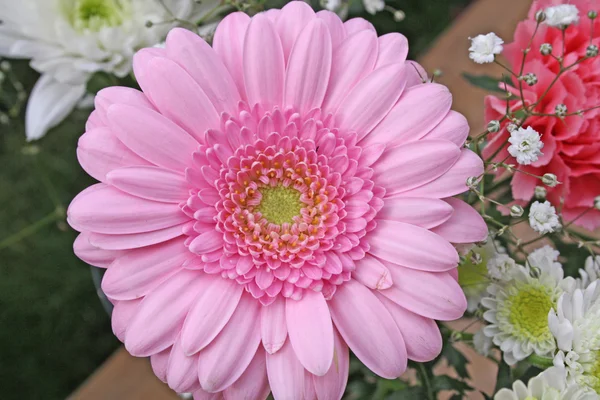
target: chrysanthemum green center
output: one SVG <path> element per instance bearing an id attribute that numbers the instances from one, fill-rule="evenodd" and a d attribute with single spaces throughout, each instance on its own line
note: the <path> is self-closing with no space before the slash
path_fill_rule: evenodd
<path id="1" fill-rule="evenodd" d="M 586 371 L 587 379 L 590 384 L 590 386 L 596 393 L 600 393 L 600 350 L 597 350 L 594 352 L 593 361 L 587 366 Z"/>
<path id="2" fill-rule="evenodd" d="M 506 309 L 508 312 L 508 319 L 513 328 L 514 334 L 522 339 L 528 339 L 534 342 L 544 341 L 551 334 L 548 325 L 548 312 L 555 306 L 553 297 L 551 291 L 547 288 L 539 284 L 532 283 L 527 285 L 522 286 L 513 294 L 506 299 Z"/>
<path id="3" fill-rule="evenodd" d="M 274 187 L 264 187 L 259 190 L 262 197 L 260 203 L 255 210 L 260 212 L 265 219 L 273 224 L 280 225 L 284 223 L 293 223 L 293 217 L 300 215 L 303 204 L 300 200 L 301 193 L 292 188 L 279 185 Z"/>
<path id="4" fill-rule="evenodd" d="M 106 26 L 115 26 L 120 25 L 123 21 L 125 11 L 127 7 L 122 0 L 63 0 L 63 6 L 69 20 L 74 28 L 80 31 L 84 30 L 97 31 Z"/>

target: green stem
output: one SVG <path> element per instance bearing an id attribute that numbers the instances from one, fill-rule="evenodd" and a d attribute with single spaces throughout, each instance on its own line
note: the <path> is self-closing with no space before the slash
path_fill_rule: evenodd
<path id="1" fill-rule="evenodd" d="M 553 359 L 551 358 L 539 356 L 535 354 L 531 354 L 527 359 L 528 362 L 532 365 L 541 369 L 546 369 L 553 366 Z"/>
<path id="2" fill-rule="evenodd" d="M 428 400 L 435 400 L 434 392 L 432 387 L 426 370 L 425 369 L 424 365 L 422 363 L 418 363 L 419 367 L 419 371 L 422 378 L 422 383 L 426 390 Z"/>
<path id="3" fill-rule="evenodd" d="M 35 233 L 44 227 L 56 221 L 64 216 L 64 210 L 57 208 L 49 214 L 36 222 L 24 228 L 20 231 L 6 238 L 0 242 L 0 250 L 4 249 Z"/>

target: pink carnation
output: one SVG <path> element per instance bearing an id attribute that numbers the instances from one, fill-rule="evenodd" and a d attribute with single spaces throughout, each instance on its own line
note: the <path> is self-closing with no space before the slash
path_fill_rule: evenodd
<path id="1" fill-rule="evenodd" d="M 303 2 L 294 2 L 251 18 L 241 12 L 228 15 L 218 27 L 212 48 L 194 33 L 177 28 L 168 35 L 165 49 L 143 49 L 134 58 L 134 72 L 143 92 L 118 86 L 101 91 L 77 150 L 80 163 L 89 174 L 101 182 L 79 193 L 68 209 L 69 224 L 81 232 L 74 245 L 76 254 L 88 263 L 107 269 L 101 287 L 114 304 L 113 330 L 133 356 L 150 357 L 155 374 L 178 392 L 194 392 L 195 398 L 264 399 L 271 390 L 276 399 L 340 399 L 345 389 L 349 365 L 349 347 L 368 368 L 384 378 L 396 378 L 406 370 L 407 360 L 430 361 L 440 352 L 442 341 L 435 320 L 459 319 L 466 307 L 466 299 L 456 280 L 457 253 L 453 245 L 485 239 L 487 228 L 475 210 L 454 196 L 466 190 L 466 178 L 483 173 L 482 161 L 463 146 L 469 130 L 465 118 L 450 109 L 452 96 L 444 86 L 420 81 L 420 66 L 406 61 L 407 41 L 397 32 L 378 38 L 372 25 L 361 18 L 343 22 L 330 11 L 315 13 Z"/>
<path id="2" fill-rule="evenodd" d="M 562 184 L 552 188 L 548 187 L 548 199 L 555 205 L 561 204 L 561 198 L 565 200 L 562 215 L 566 221 L 572 220 L 594 204 L 594 198 L 600 194 L 600 108 L 585 112 L 582 116 L 567 116 L 563 123 L 558 117 L 534 116 L 527 119 L 525 126 L 530 126 L 541 134 L 544 145 L 543 154 L 537 161 L 527 166 L 518 166 L 522 170 L 540 176 L 546 173 L 554 173 Z M 559 78 L 534 111 L 554 114 L 556 105 L 565 104 L 570 113 L 600 105 L 600 56 L 586 60 L 570 69 Z M 555 55 L 560 56 L 563 44 L 561 30 L 541 24 L 531 46 L 523 72 L 536 74 L 539 82 L 532 86 L 523 85 L 526 104 L 531 105 L 539 99 L 559 72 L 559 64 L 553 57 L 542 55 L 539 50 L 543 43 L 551 44 Z M 591 0 L 573 0 L 568 3 L 577 6 L 581 17 L 578 24 L 570 25 L 566 31 L 564 64 L 569 65 L 586 55 L 586 49 L 590 42 L 591 20 L 586 16 L 589 10 L 596 9 L 597 3 Z M 523 58 L 522 50 L 526 48 L 536 26 L 535 13 L 562 1 L 542 0 L 534 2 L 527 19 L 517 26 L 513 42 L 505 46 L 504 54 L 510 67 L 518 72 Z M 524 173 L 515 173 L 512 179 L 512 195 L 518 202 L 528 203 L 534 195 L 535 186 L 541 185 L 540 180 Z M 483 154 L 485 159 L 495 153 L 500 146 L 505 146 L 494 159 L 499 162 L 509 156 L 508 163 L 516 163 L 507 150 L 508 146 L 504 145 L 510 136 L 504 122 L 502 130 L 493 136 Z M 506 110 L 506 100 L 489 95 L 485 101 L 485 120 L 501 119 Z M 591 210 L 575 223 L 592 230 L 600 225 L 600 211 Z M 599 45 L 600 29 L 600 20 L 595 19 L 593 43 Z M 514 111 L 522 107 L 521 100 L 511 100 L 510 106 Z M 520 91 L 508 88 L 518 97 Z M 513 84 L 518 88 L 518 83 L 515 78 Z"/>

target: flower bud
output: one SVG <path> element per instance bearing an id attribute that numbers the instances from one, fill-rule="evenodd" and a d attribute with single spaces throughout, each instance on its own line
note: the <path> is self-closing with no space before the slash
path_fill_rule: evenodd
<path id="1" fill-rule="evenodd" d="M 597 11 L 593 10 L 590 10 L 587 15 L 589 19 L 594 19 L 596 18 L 598 14 L 597 15 Z"/>
<path id="2" fill-rule="evenodd" d="M 483 261 L 482 257 L 479 253 L 475 252 L 472 252 L 470 259 L 471 263 L 474 265 L 479 265 Z"/>
<path id="3" fill-rule="evenodd" d="M 594 208 L 595 208 L 599 210 L 600 210 L 600 196 L 597 196 L 594 200 Z"/>
<path id="4" fill-rule="evenodd" d="M 557 177 L 555 174 L 549 173 L 547 173 L 542 176 L 542 182 L 546 185 L 550 187 L 554 187 L 557 186 L 558 182 Z"/>
<path id="5" fill-rule="evenodd" d="M 495 133 L 499 131 L 500 126 L 500 122 L 497 120 L 491 120 L 487 125 L 487 131 L 491 133 Z"/>
<path id="6" fill-rule="evenodd" d="M 536 199 L 538 199 L 542 200 L 546 198 L 547 192 L 546 188 L 545 188 L 542 186 L 536 186 L 535 189 L 535 195 Z"/>
<path id="7" fill-rule="evenodd" d="M 564 104 L 557 104 L 555 108 L 555 114 L 559 117 L 563 117 L 566 115 L 567 111 L 567 106 Z"/>
<path id="8" fill-rule="evenodd" d="M 513 132 L 517 130 L 518 128 L 517 124 L 511 123 L 507 125 L 507 130 L 512 133 Z"/>
<path id="9" fill-rule="evenodd" d="M 586 49 L 586 56 L 589 57 L 596 57 L 598 54 L 598 50 L 599 50 L 597 45 L 591 44 Z"/>
<path id="10" fill-rule="evenodd" d="M 404 20 L 406 16 L 404 12 L 401 10 L 397 10 L 393 13 L 393 17 L 396 22 L 399 22 Z"/>
<path id="11" fill-rule="evenodd" d="M 477 184 L 477 177 L 473 176 L 471 176 L 467 178 L 466 183 L 467 187 L 472 188 L 474 188 Z"/>
<path id="12" fill-rule="evenodd" d="M 522 206 L 518 205 L 514 205 L 510 207 L 510 216 L 514 218 L 517 218 L 522 216 L 524 212 L 524 210 Z"/>
<path id="13" fill-rule="evenodd" d="M 552 52 L 553 48 L 551 44 L 547 43 L 543 43 L 540 47 L 540 53 L 545 56 L 550 55 Z"/>
<path id="14" fill-rule="evenodd" d="M 523 76 L 523 80 L 530 86 L 531 86 L 535 85 L 538 81 L 538 80 L 537 76 L 533 73 L 528 73 Z"/>
<path id="15" fill-rule="evenodd" d="M 535 15 L 535 20 L 539 23 L 543 22 L 546 18 L 546 15 L 543 10 L 539 10 Z"/>

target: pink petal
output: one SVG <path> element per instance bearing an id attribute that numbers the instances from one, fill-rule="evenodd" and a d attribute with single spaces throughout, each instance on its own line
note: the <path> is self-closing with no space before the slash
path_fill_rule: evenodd
<path id="1" fill-rule="evenodd" d="M 335 112 L 350 90 L 359 82 L 373 70 L 377 56 L 377 36 L 374 32 L 367 30 L 355 34 L 345 40 L 335 49 L 333 54 L 331 75 L 329 85 L 322 107 L 325 112 Z"/>
<path id="2" fill-rule="evenodd" d="M 426 140 L 433 139 L 439 139 L 450 140 L 458 146 L 462 148 L 469 133 L 469 124 L 465 117 L 461 114 L 451 109 L 442 121 L 422 138 Z"/>
<path id="3" fill-rule="evenodd" d="M 161 202 L 178 203 L 185 200 L 189 197 L 189 185 L 183 175 L 175 172 L 158 167 L 146 166 L 138 166 L 136 167 L 126 167 L 113 170 L 107 174 L 107 179 L 108 183 L 125 192 L 138 197 Z"/>
<path id="4" fill-rule="evenodd" d="M 267 354 L 267 371 L 269 384 L 273 395 L 275 399 L 304 399 L 305 370 L 296 355 L 289 340 L 288 340 L 278 352 L 273 354 Z"/>
<path id="5" fill-rule="evenodd" d="M 349 352 L 348 347 L 334 328 L 334 360 L 328 372 L 323 376 L 313 376 L 313 380 L 316 394 L 319 400 L 337 400 L 342 398 L 347 384 L 349 369 Z"/>
<path id="6" fill-rule="evenodd" d="M 93 232 L 89 234 L 89 240 L 93 245 L 106 250 L 123 250 L 134 249 L 164 242 L 183 235 L 183 230 L 185 226 L 192 223 L 190 222 L 154 231 L 130 234 L 114 235 L 97 233 Z"/>
<path id="7" fill-rule="evenodd" d="M 427 362 L 432 360 L 439 355 L 442 349 L 442 337 L 439 329 L 434 320 L 424 317 L 409 311 L 393 302 L 381 294 L 377 294 L 377 296 L 391 314 L 401 332 L 406 344 L 408 358 L 414 361 L 421 362 Z"/>
<path id="8" fill-rule="evenodd" d="M 150 163 L 137 155 L 127 148 L 116 136 L 111 130 L 105 127 L 101 127 L 87 132 L 79 138 L 77 149 L 77 157 L 79 162 L 82 167 L 89 175 L 98 180 L 105 182 L 107 173 L 114 169 L 130 166 L 139 165 L 149 165 Z"/>
<path id="9" fill-rule="evenodd" d="M 200 389 L 200 386 L 197 375 L 198 355 L 188 356 L 184 353 L 181 344 L 181 338 L 178 338 L 175 342 L 172 348 L 167 366 L 167 372 L 166 376 L 169 387 L 178 393 L 188 392 L 192 392 Z"/>
<path id="10" fill-rule="evenodd" d="M 438 124 L 447 115 L 452 103 L 452 96 L 446 86 L 433 83 L 429 83 L 406 89 L 394 107 L 380 124 L 365 137 L 361 144 L 384 143 L 391 145 L 418 140 Z"/>
<path id="11" fill-rule="evenodd" d="M 108 126 L 107 113 L 109 107 L 114 104 L 124 104 L 147 109 L 156 110 L 144 94 L 139 90 L 127 87 L 114 86 L 101 89 L 95 96 L 94 100 L 96 112 L 102 121 L 104 126 Z"/>
<path id="12" fill-rule="evenodd" d="M 357 32 L 364 30 L 370 30 L 374 32 L 376 31 L 374 27 L 371 23 L 366 20 L 362 18 L 354 18 L 347 20 L 344 24 L 348 37 L 349 36 Z"/>
<path id="13" fill-rule="evenodd" d="M 317 18 L 323 20 L 326 24 L 331 35 L 332 47 L 334 49 L 340 44 L 341 44 L 346 37 L 346 32 L 342 22 L 340 18 L 334 13 L 328 10 L 322 10 L 316 13 Z"/>
<path id="14" fill-rule="evenodd" d="M 383 155 L 374 165 L 374 181 L 385 188 L 388 196 L 395 193 L 404 192 L 432 181 L 447 172 L 456 162 L 461 154 L 459 147 L 451 142 L 443 140 L 424 140 L 402 145 L 385 151 Z"/>
<path id="15" fill-rule="evenodd" d="M 189 246 L 189 250 L 194 253 L 199 255 L 209 253 L 218 249 L 222 247 L 223 243 L 223 234 L 214 229 L 212 229 L 199 235 L 191 242 Z"/>
<path id="16" fill-rule="evenodd" d="M 217 113 L 226 112 L 231 114 L 238 111 L 237 104 L 242 99 L 237 88 L 234 80 L 225 67 L 224 63 L 213 48 L 198 35 L 186 29 L 176 28 L 169 32 L 166 41 L 166 50 L 168 57 L 183 67 L 202 89 L 216 109 Z"/>
<path id="17" fill-rule="evenodd" d="M 294 44 L 302 31 L 315 17 L 315 13 L 309 5 L 300 1 L 291 1 L 282 8 L 275 25 L 278 34 L 280 38 L 285 60 L 287 61 L 292 51 Z"/>
<path id="18" fill-rule="evenodd" d="M 369 234 L 370 253 L 381 259 L 391 262 L 400 264 L 410 268 L 427 271 L 446 271 L 456 267 L 459 260 L 456 250 L 449 242 L 440 236 L 420 227 L 400 222 L 383 220 L 378 220 L 376 229 Z"/>
<path id="19" fill-rule="evenodd" d="M 197 288 L 202 276 L 198 271 L 182 270 L 155 289 L 143 299 L 138 311 L 131 321 L 125 336 L 125 347 L 133 355 L 139 357 L 146 357 L 166 349 L 174 343 L 186 315 L 197 294 Z"/>
<path id="20" fill-rule="evenodd" d="M 167 349 L 155 354 L 151 356 L 151 366 L 154 373 L 161 381 L 166 383 L 166 377 L 168 360 L 170 355 L 171 348 L 167 348 Z"/>
<path id="21" fill-rule="evenodd" d="M 249 26 L 244 44 L 244 78 L 249 105 L 260 104 L 267 109 L 282 105 L 282 99 L 284 86 L 285 66 L 283 49 L 278 35 L 272 22 L 265 15 L 259 14 L 252 18 Z"/>
<path id="22" fill-rule="evenodd" d="M 73 249 L 76 256 L 88 264 L 102 268 L 106 268 L 118 257 L 126 253 L 123 251 L 101 249 L 91 244 L 89 238 L 90 234 L 89 232 L 79 233 L 73 244 Z"/>
<path id="23" fill-rule="evenodd" d="M 468 149 L 462 148 L 460 156 L 456 163 L 443 175 L 431 182 L 417 188 L 402 193 L 402 196 L 411 197 L 446 198 L 462 193 L 468 190 L 466 183 L 466 179 L 472 176 L 476 177 L 483 173 L 483 162 L 475 153 Z"/>
<path id="24" fill-rule="evenodd" d="M 377 219 L 381 219 L 406 223 L 422 227 L 422 228 L 429 229 L 442 224 L 450 218 L 453 212 L 453 207 L 443 200 L 428 198 L 392 197 L 384 199 L 384 205 L 377 215 Z"/>
<path id="25" fill-rule="evenodd" d="M 385 117 L 401 95 L 405 85 L 405 72 L 403 64 L 392 64 L 372 72 L 354 87 L 342 102 L 336 113 L 336 122 L 341 131 L 355 131 L 359 138 L 363 138 Z"/>
<path id="26" fill-rule="evenodd" d="M 205 131 L 219 125 L 219 114 L 210 100 L 203 90 L 183 68 L 173 61 L 159 56 L 150 60 L 143 79 L 138 81 L 144 92 L 163 115 L 180 126 L 199 141 L 203 141 Z"/>
<path id="27" fill-rule="evenodd" d="M 151 110 L 124 105 L 112 105 L 108 111 L 108 118 L 110 127 L 124 144 L 141 157 L 159 166 L 177 171 L 184 172 L 186 168 L 192 164 L 192 155 L 198 146 L 198 142 L 182 129 L 160 114 Z"/>
<path id="28" fill-rule="evenodd" d="M 239 379 L 230 386 L 224 392 L 224 396 L 226 400 L 263 400 L 268 397 L 270 390 L 267 377 L 266 364 L 266 355 L 263 349 L 259 347 L 253 359 L 245 372 L 241 375 Z"/>
<path id="29" fill-rule="evenodd" d="M 324 22 L 319 19 L 312 19 L 308 26 L 304 29 L 296 41 L 289 58 L 286 74 L 284 101 L 284 106 L 293 106 L 295 110 L 303 114 L 321 105 L 326 92 L 331 70 L 332 56 L 332 46 L 329 32 Z"/>
<path id="30" fill-rule="evenodd" d="M 405 62 L 407 72 L 406 77 L 407 81 L 406 86 L 407 89 L 415 86 L 419 86 L 430 82 L 425 69 L 421 65 L 414 61 L 409 60 Z"/>
<path id="31" fill-rule="evenodd" d="M 235 382 L 247 368 L 256 353 L 260 340 L 260 323 L 259 316 L 261 304 L 245 292 L 235 311 L 228 322 L 215 339 L 204 349 L 200 353 L 198 375 L 203 390 L 210 392 L 220 392 Z"/>
<path id="32" fill-rule="evenodd" d="M 287 324 L 285 314 L 285 300 L 278 296 L 275 301 L 268 306 L 263 306 L 261 310 L 261 332 L 262 342 L 265 349 L 269 354 L 273 354 L 280 350 L 284 344 L 287 336 Z"/>
<path id="33" fill-rule="evenodd" d="M 248 26 L 250 22 L 250 17 L 246 14 L 242 12 L 236 12 L 228 15 L 219 23 L 215 32 L 213 42 L 213 47 L 215 51 L 220 57 L 233 79 L 242 98 L 246 99 L 246 93 L 244 81 L 243 62 L 243 54 L 244 40 Z"/>
<path id="34" fill-rule="evenodd" d="M 142 300 L 143 299 L 134 299 L 136 300 L 124 301 L 114 301 L 114 305 L 111 316 L 111 324 L 114 335 L 121 341 L 124 342 L 127 328 L 131 320 L 137 311 Z"/>
<path id="35" fill-rule="evenodd" d="M 230 319 L 239 303 L 243 290 L 243 286 L 237 283 L 235 280 L 225 279 L 218 275 L 206 277 L 202 291 L 199 295 L 187 316 L 183 326 L 181 339 L 183 351 L 189 355 L 196 353 L 204 348 L 211 343 L 227 323 Z"/>
<path id="36" fill-rule="evenodd" d="M 389 271 L 378 259 L 367 253 L 364 258 L 356 262 L 356 270 L 352 272 L 352 277 L 367 287 L 373 289 L 386 289 L 392 286 L 393 282 Z"/>
<path id="37" fill-rule="evenodd" d="M 333 357 L 333 328 L 327 303 L 322 293 L 310 290 L 306 290 L 301 300 L 286 299 L 286 316 L 289 338 L 295 353 L 305 369 L 318 376 L 324 376 L 330 367 Z"/>
<path id="38" fill-rule="evenodd" d="M 98 110 L 93 110 L 95 111 L 92 111 L 87 120 L 85 126 L 85 132 L 100 128 L 105 127 L 105 125 L 99 114 Z"/>
<path id="39" fill-rule="evenodd" d="M 114 234 L 124 234 L 146 232 L 167 228 L 186 222 L 190 219 L 179 208 L 177 204 L 162 203 L 141 199 L 127 194 L 104 184 L 97 184 L 89 187 L 77 195 L 70 205 L 67 212 L 69 224 L 79 231 L 88 230 L 101 233 Z"/>
<path id="40" fill-rule="evenodd" d="M 178 239 L 145 248 L 132 250 L 117 259 L 107 270 L 102 281 L 102 290 L 110 297 L 117 300 L 130 300 L 145 296 L 181 269 L 184 262 L 192 257 L 187 250 L 182 239 Z"/>
<path id="41" fill-rule="evenodd" d="M 379 46 L 379 50 L 375 67 L 377 69 L 389 64 L 398 63 L 404 63 L 408 53 L 408 41 L 403 34 L 393 32 L 382 36 L 378 38 Z"/>
<path id="42" fill-rule="evenodd" d="M 389 379 L 397 378 L 406 370 L 407 364 L 406 348 L 400 332 L 388 311 L 376 297 L 371 290 L 356 281 L 351 280 L 337 287 L 337 291 L 330 302 L 332 317 L 336 327 L 345 341 L 359 359 L 371 370 L 380 376 Z"/>
<path id="43" fill-rule="evenodd" d="M 457 319 L 463 316 L 467 305 L 465 296 L 457 281 L 453 279 L 449 272 L 441 272 L 435 273 L 407 268 L 386 262 L 394 280 L 394 285 L 390 288 L 379 292 L 400 306 L 425 317 L 444 321 Z"/>
<path id="44" fill-rule="evenodd" d="M 432 229 L 433 232 L 439 235 L 452 243 L 473 243 L 482 241 L 487 237 L 488 233 L 487 225 L 480 214 L 472 207 L 463 201 L 455 198 L 449 198 L 444 200 L 453 207 L 454 211 L 451 217 L 444 223 Z"/>

